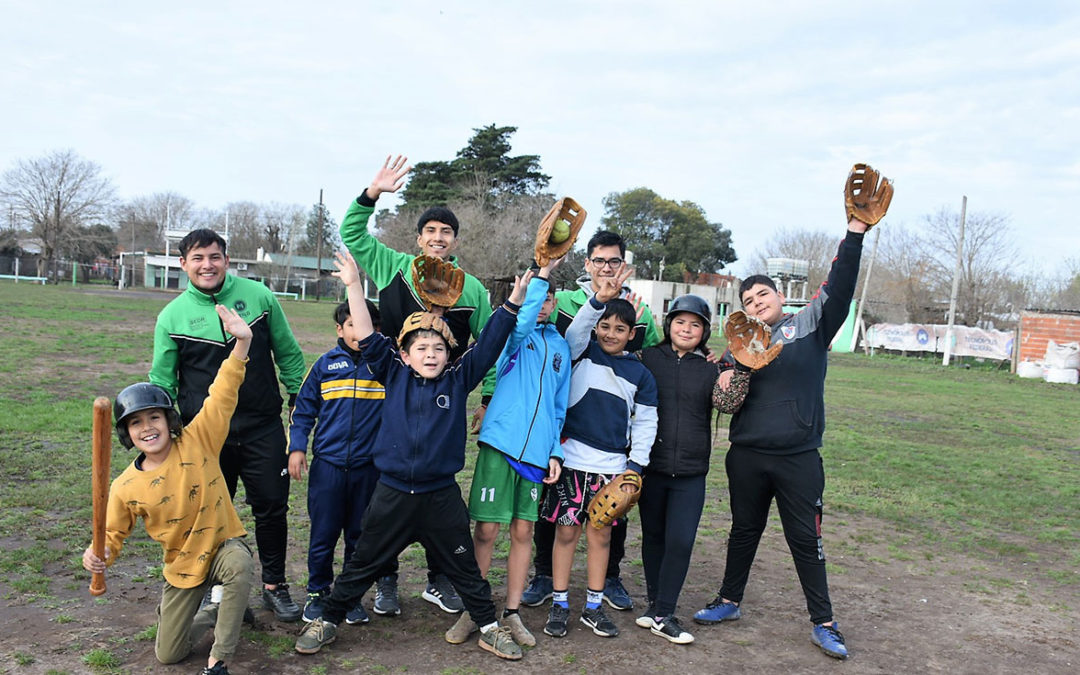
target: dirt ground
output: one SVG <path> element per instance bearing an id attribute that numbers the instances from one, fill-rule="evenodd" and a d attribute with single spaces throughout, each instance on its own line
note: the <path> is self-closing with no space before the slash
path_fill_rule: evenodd
<path id="1" fill-rule="evenodd" d="M 1044 572 L 1035 564 L 993 562 L 957 554 L 912 550 L 900 555 L 889 543 L 908 539 L 871 520 L 837 516 L 825 536 L 849 554 L 831 554 L 831 591 L 837 616 L 853 656 L 844 663 L 828 658 L 809 642 L 809 625 L 800 588 L 782 536 L 775 523 L 767 529 L 749 582 L 741 621 L 717 626 L 696 626 L 688 617 L 712 598 L 723 569 L 723 536 L 700 536 L 678 612 L 697 640 L 690 646 L 673 645 L 634 625 L 635 612 L 609 612 L 623 633 L 615 639 L 600 638 L 576 623 L 567 637 L 558 640 L 541 634 L 547 608 L 523 608 L 523 619 L 538 637 L 538 645 L 516 663 L 500 661 L 471 642 L 454 647 L 441 637 L 456 619 L 419 598 L 425 573 L 410 562 L 402 564 L 402 617 L 388 618 L 374 616 L 367 626 L 343 626 L 336 642 L 312 657 L 290 651 L 298 626 L 277 623 L 267 610 L 257 610 L 258 629 L 247 632 L 229 666 L 232 673 L 440 672 L 445 673 L 525 672 L 692 672 L 819 672 L 825 668 L 850 673 L 946 672 L 959 673 L 1070 673 L 1080 671 L 1079 589 L 1074 585 L 1038 581 Z M 93 600 L 86 592 L 86 574 L 69 569 L 55 570 L 54 589 L 59 605 L 21 604 L 12 589 L 0 583 L 4 600 L 2 673 L 43 673 L 51 669 L 72 673 L 91 672 L 81 657 L 95 647 L 108 648 L 122 660 L 121 673 L 197 673 L 209 648 L 209 636 L 185 663 L 164 667 L 154 660 L 152 643 L 133 638 L 154 623 L 159 581 L 131 582 L 146 564 L 130 557 L 111 569 L 106 602 Z M 624 581 L 639 603 L 644 591 L 640 565 L 624 564 Z M 303 551 L 294 541 L 290 555 L 290 578 L 302 578 Z M 582 604 L 583 570 L 575 564 L 571 598 L 572 608 Z M 714 532 L 727 531 L 726 516 L 702 524 Z M 631 522 L 630 558 L 638 551 L 636 521 Z M 19 667 L 12 654 L 33 654 L 34 663 Z M 994 580 L 1011 580 L 1009 588 L 995 589 Z M 71 617 L 68 623 L 56 623 L 58 613 Z"/>

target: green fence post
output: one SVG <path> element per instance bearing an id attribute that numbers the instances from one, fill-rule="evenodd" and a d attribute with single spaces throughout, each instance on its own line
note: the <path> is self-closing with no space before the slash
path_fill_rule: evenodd
<path id="1" fill-rule="evenodd" d="M 72 286 L 75 287 L 76 285 L 77 266 L 77 262 L 72 262 Z"/>

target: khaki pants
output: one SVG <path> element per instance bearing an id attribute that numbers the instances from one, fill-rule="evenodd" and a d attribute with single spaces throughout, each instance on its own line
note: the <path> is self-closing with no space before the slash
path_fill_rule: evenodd
<path id="1" fill-rule="evenodd" d="M 222 584 L 223 592 L 214 629 L 215 640 L 210 652 L 211 657 L 224 661 L 232 656 L 238 643 L 244 612 L 248 603 L 254 566 L 251 549 L 239 537 L 224 541 L 213 559 L 207 579 L 200 586 L 186 589 L 177 588 L 165 582 L 158 611 L 159 620 L 155 648 L 156 659 L 166 664 L 179 662 L 190 654 L 193 645 L 192 621 L 207 590 L 214 584 Z"/>

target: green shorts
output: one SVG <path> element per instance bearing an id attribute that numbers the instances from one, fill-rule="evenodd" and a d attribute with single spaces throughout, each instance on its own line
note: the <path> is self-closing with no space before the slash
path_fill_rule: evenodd
<path id="1" fill-rule="evenodd" d="M 484 443 L 480 443 L 469 499 L 469 517 L 475 521 L 507 524 L 516 519 L 536 522 L 538 514 L 542 485 L 525 479 L 512 468 L 501 452 Z"/>

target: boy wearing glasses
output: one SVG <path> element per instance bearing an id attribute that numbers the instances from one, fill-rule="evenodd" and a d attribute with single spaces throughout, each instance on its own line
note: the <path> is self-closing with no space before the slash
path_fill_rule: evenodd
<path id="1" fill-rule="evenodd" d="M 585 266 L 586 274 L 578 278 L 579 289 L 556 292 L 556 311 L 552 316 L 559 333 L 565 336 L 568 328 L 578 312 L 601 287 L 603 280 L 615 277 L 624 261 L 626 252 L 626 243 L 619 234 L 609 231 L 597 231 L 588 242 Z M 540 606 L 553 596 L 552 553 L 555 538 L 555 524 L 540 519 L 534 529 L 534 542 L 536 549 L 534 564 L 534 574 L 522 597 L 522 603 L 531 606 Z M 615 610 L 629 610 L 633 608 L 633 600 L 621 581 L 620 564 L 625 554 L 627 519 L 622 517 L 612 529 L 609 557 L 603 599 Z M 636 321 L 632 337 L 625 347 L 627 352 L 636 352 L 660 343 L 660 338 L 651 309 L 644 305 L 644 310 Z M 625 299 L 630 293 L 630 289 L 624 286 L 619 297 Z"/>

